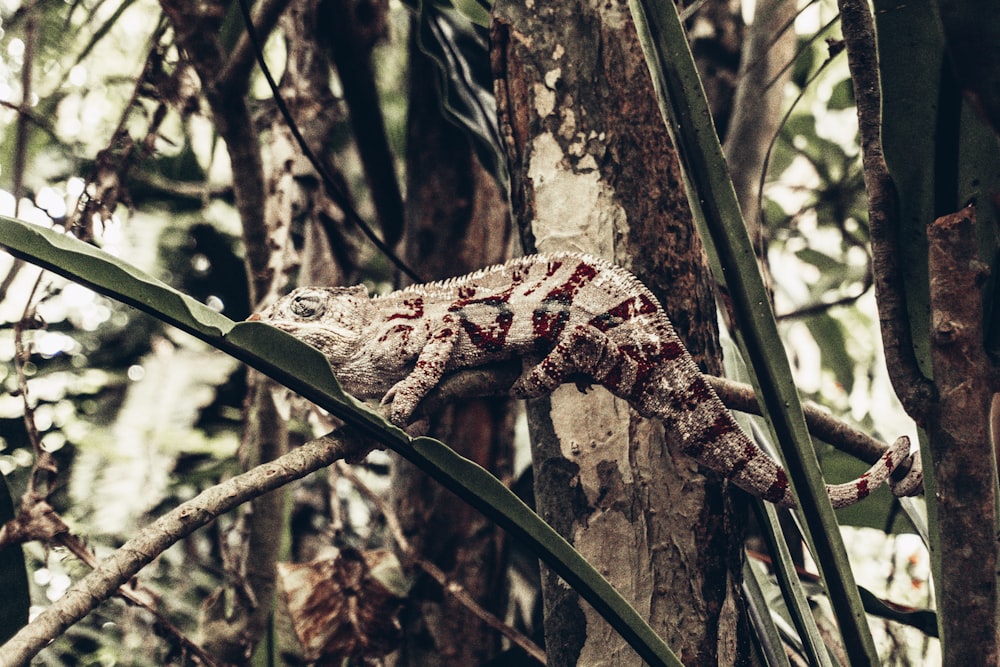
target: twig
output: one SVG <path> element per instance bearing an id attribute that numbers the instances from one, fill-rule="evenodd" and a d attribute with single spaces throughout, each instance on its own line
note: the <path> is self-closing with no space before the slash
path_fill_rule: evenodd
<path id="1" fill-rule="evenodd" d="M 828 302 L 820 302 L 809 304 L 788 312 L 775 315 L 777 321 L 785 321 L 804 318 L 827 312 L 835 307 L 851 305 L 868 293 L 873 284 L 874 279 L 869 258 L 869 261 L 860 290 L 856 294 L 843 296 Z"/>
<path id="2" fill-rule="evenodd" d="M 34 461 L 26 495 L 36 494 L 44 498 L 48 496 L 52 482 L 59 472 L 54 457 L 41 446 L 41 438 L 35 422 L 34 409 L 31 403 L 28 383 L 24 366 L 30 357 L 30 353 L 24 343 L 24 332 L 34 319 L 34 299 L 44 274 L 40 273 L 36 278 L 28 296 L 21 319 L 14 327 L 14 344 L 15 348 L 14 365 L 23 407 L 23 420 L 28 439 L 32 446 L 34 455 Z"/>
<path id="3" fill-rule="evenodd" d="M 219 664 L 199 645 L 190 639 L 165 616 L 155 609 L 149 601 L 142 598 L 138 591 L 126 586 L 122 586 L 115 592 L 131 603 L 143 609 L 154 617 L 157 625 L 174 639 L 177 644 L 196 658 L 201 663 L 210 667 L 214 667 Z M 69 551 L 92 570 L 99 566 L 99 562 L 90 550 L 75 536 L 66 531 L 55 538 L 55 542 Z"/>
<path id="4" fill-rule="evenodd" d="M 21 76 L 21 102 L 19 106 L 16 126 L 12 175 L 12 193 L 14 197 L 15 205 L 14 215 L 19 216 L 20 202 L 24 192 L 24 181 L 28 139 L 28 114 L 31 105 L 32 91 L 32 77 L 36 39 L 36 18 L 34 12 L 26 19 L 24 40 L 25 48 Z"/>

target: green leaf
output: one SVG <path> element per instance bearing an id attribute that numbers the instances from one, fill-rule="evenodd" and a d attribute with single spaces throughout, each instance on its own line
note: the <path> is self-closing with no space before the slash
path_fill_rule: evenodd
<path id="1" fill-rule="evenodd" d="M 131 265 L 69 235 L 14 219 L 0 216 L 0 244 L 16 256 L 78 282 L 156 316 L 163 321 L 183 329 L 202 339 L 211 340 L 221 337 L 233 327 L 232 321 L 191 298 L 174 290 L 165 284 Z"/>
<path id="2" fill-rule="evenodd" d="M 838 383 L 843 386 L 848 394 L 853 390 L 855 362 L 847 352 L 847 344 L 841 322 L 827 314 L 823 314 L 807 318 L 805 323 L 821 351 L 823 368 L 833 372 Z M 824 463 L 824 472 L 829 473 Z M 864 463 L 858 462 L 863 467 Z"/>
<path id="3" fill-rule="evenodd" d="M 440 74 L 442 112 L 447 119 L 467 133 L 480 160 L 501 181 L 506 181 L 506 165 L 502 140 L 500 136 L 489 59 L 488 36 L 484 30 L 489 25 L 487 12 L 485 24 L 480 24 L 477 19 L 470 20 L 468 13 L 461 13 L 435 2 L 416 0 L 416 9 L 418 16 L 417 47 L 436 64 Z M 461 10 L 467 4 L 478 6 L 475 0 L 468 0 L 460 6 Z"/>
<path id="4" fill-rule="evenodd" d="M 833 86 L 830 98 L 827 104 L 827 108 L 831 110 L 841 110 L 854 108 L 855 102 L 853 84 L 850 78 L 845 78 Z"/>

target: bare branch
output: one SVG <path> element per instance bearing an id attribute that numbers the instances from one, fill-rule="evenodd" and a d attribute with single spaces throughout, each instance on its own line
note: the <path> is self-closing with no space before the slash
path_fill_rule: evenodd
<path id="1" fill-rule="evenodd" d="M 935 390 L 933 383 L 920 370 L 913 347 L 901 270 L 898 263 L 896 233 L 897 219 L 896 194 L 883 153 L 881 138 L 881 90 L 873 19 L 866 0 L 839 0 L 842 29 L 857 106 L 865 183 L 868 196 L 869 219 L 876 292 L 883 341 L 889 373 L 894 388 L 908 414 L 920 425 L 926 425 L 928 412 Z"/>

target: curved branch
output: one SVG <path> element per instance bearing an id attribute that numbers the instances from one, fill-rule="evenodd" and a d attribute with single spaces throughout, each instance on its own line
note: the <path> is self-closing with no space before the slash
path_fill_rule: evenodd
<path id="1" fill-rule="evenodd" d="M 857 107 L 865 184 L 868 196 L 869 220 L 876 293 L 884 349 L 891 382 L 907 413 L 921 426 L 926 426 L 928 410 L 935 393 L 934 383 L 921 372 L 914 351 L 901 270 L 898 263 L 895 229 L 898 223 L 895 188 L 884 157 L 881 139 L 881 89 L 873 19 L 866 0 L 838 0 L 844 39 Z"/>

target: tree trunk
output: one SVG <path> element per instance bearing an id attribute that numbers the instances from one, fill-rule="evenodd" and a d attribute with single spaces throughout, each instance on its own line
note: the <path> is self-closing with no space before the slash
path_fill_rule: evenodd
<path id="1" fill-rule="evenodd" d="M 714 372 L 719 368 L 711 285 L 681 181 L 677 157 L 659 113 L 627 3 L 532 5 L 499 2 L 494 6 L 493 59 L 502 135 L 506 137 L 514 211 L 526 250 L 581 250 L 606 257 L 633 269 L 660 297 L 692 352 Z M 570 384 L 529 405 L 538 510 L 620 590 L 688 665 L 737 664 L 746 660 L 748 644 L 738 596 L 744 515 L 733 507 L 725 487 L 715 476 L 702 476 L 695 461 L 665 448 L 662 423 L 638 418 L 624 403 L 598 387 L 584 395 Z M 544 572 L 546 646 L 550 665 L 640 664 L 639 660 L 596 614 L 550 572 Z"/>

